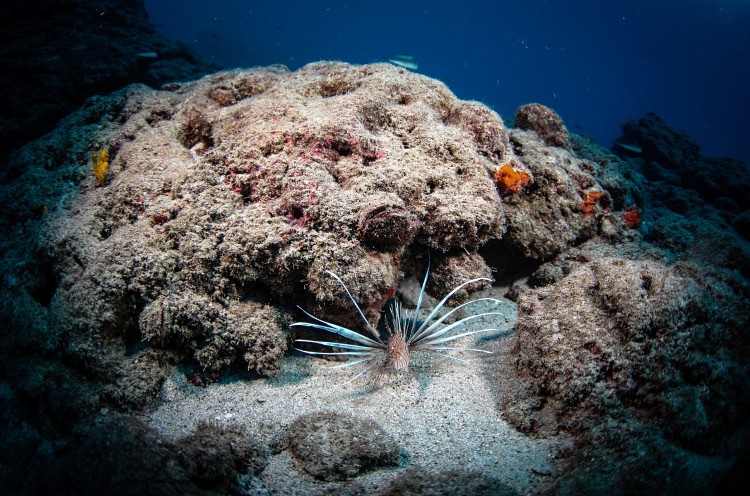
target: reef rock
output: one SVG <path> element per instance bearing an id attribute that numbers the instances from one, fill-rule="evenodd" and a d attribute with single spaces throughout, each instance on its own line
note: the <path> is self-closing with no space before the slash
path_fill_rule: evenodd
<path id="1" fill-rule="evenodd" d="M 500 243 L 494 243 L 482 252 L 491 260 L 504 257 L 511 262 L 495 262 L 490 264 L 501 268 L 505 265 L 512 265 L 520 260 L 544 261 L 553 257 L 578 241 L 584 240 L 596 235 L 607 218 L 612 202 L 610 195 L 599 183 L 596 178 L 597 165 L 591 161 L 579 158 L 566 149 L 547 145 L 536 132 L 513 129 L 510 138 L 515 154 L 514 158 L 533 178 L 533 182 L 515 192 L 508 192 L 503 195 L 506 231 Z"/>
<path id="2" fill-rule="evenodd" d="M 515 286 L 520 311 L 511 356 L 496 360 L 498 375 L 516 374 L 504 413 L 520 430 L 541 434 L 565 432 L 580 446 L 618 448 L 618 436 L 629 436 L 628 454 L 608 456 L 615 471 L 626 456 L 638 472 L 641 448 L 652 449 L 665 466 L 687 466 L 675 451 L 716 458 L 747 416 L 748 306 L 750 262 L 746 243 L 728 229 L 730 224 L 747 236 L 746 204 L 722 170 L 739 173 L 735 163 L 699 158 L 687 140 L 679 164 L 657 164 L 657 153 L 638 140 L 647 155 L 622 160 L 569 133 L 552 110 L 533 104 L 518 109 L 516 129 L 507 129 L 498 115 L 477 102 L 459 101 L 442 83 L 392 66 L 319 62 L 293 72 L 279 66 L 224 72 L 155 90 L 135 84 L 108 96 L 92 98 L 48 135 L 12 153 L 0 186 L 4 214 L 0 220 L 1 315 L 12 331 L 2 334 L 1 361 L 12 386 L 1 394 L 8 427 L 28 421 L 30 428 L 10 441 L 29 445 L 15 465 L 28 464 L 46 445 L 112 410 L 131 412 L 150 408 L 161 392 L 168 396 L 177 363 L 203 370 L 187 377 L 197 387 L 220 379 L 219 372 L 239 366 L 264 375 L 274 374 L 288 349 L 287 328 L 296 304 L 335 323 L 362 325 L 348 295 L 327 271 L 338 273 L 369 319 L 375 321 L 402 281 L 420 281 L 429 262 L 431 275 L 426 292 L 439 297 L 466 279 L 520 269 L 534 288 L 523 293 Z M 399 445 L 376 426 L 353 417 L 322 413 L 298 418 L 277 447 L 312 479 L 363 484 L 367 470 L 400 463 Z M 106 427 L 96 437 L 112 446 L 140 443 L 153 447 L 153 459 L 174 461 L 179 480 L 228 490 L 238 471 L 255 472 L 266 462 L 261 448 L 233 429 L 220 433 L 205 425 L 176 448 L 163 446 L 154 432 L 126 424 L 121 439 L 107 440 Z M 391 493 L 449 492 L 451 476 L 466 481 L 479 494 L 505 491 L 498 481 L 470 471 L 435 479 L 428 464 L 392 481 Z M 586 473 L 591 467 L 589 451 L 576 449 Z M 454 295 L 459 301 L 485 285 L 475 284 Z M 94 448 L 82 450 L 81 457 L 98 456 Z M 685 173 L 701 166 L 708 175 Z"/>
<path id="3" fill-rule="evenodd" d="M 617 141 L 641 148 L 643 158 L 648 161 L 652 161 L 671 168 L 680 168 L 688 166 L 700 159 L 700 147 L 686 132 L 673 129 L 662 119 L 657 114 L 649 112 L 637 120 L 625 123 L 622 127 L 622 135 Z"/>
<path id="4" fill-rule="evenodd" d="M 361 474 L 382 467 L 397 466 L 400 455 L 399 445 L 380 426 L 373 422 L 346 415 L 328 412 L 320 412 L 302 416 L 295 420 L 289 428 L 282 443 L 291 453 L 296 463 L 304 470 L 317 479 L 328 481 L 343 480 L 355 477 Z"/>
<path id="5" fill-rule="evenodd" d="M 53 210 L 42 244 L 53 278 L 44 300 L 63 328 L 111 339 L 141 337 L 160 347 L 182 350 L 206 369 L 219 370 L 243 361 L 250 370 L 271 374 L 286 349 L 282 313 L 267 306 L 264 297 L 296 296 L 306 307 L 324 306 L 328 314 L 354 312 L 346 294 L 326 270 L 339 274 L 369 317 L 375 318 L 403 275 L 402 258 L 408 246 L 420 257 L 429 249 L 442 254 L 443 266 L 467 272 L 463 259 L 468 252 L 474 272 L 486 276 L 489 270 L 475 251 L 489 239 L 503 235 L 503 206 L 491 176 L 503 161 L 512 158 L 507 131 L 498 115 L 478 103 L 458 101 L 442 83 L 383 64 L 357 67 L 341 63 L 315 63 L 293 74 L 281 67 L 219 73 L 198 81 L 155 91 L 134 85 L 113 98 L 93 101 L 70 127 L 80 134 L 98 113 L 103 116 L 89 149 L 70 148 L 70 159 L 54 160 L 39 172 L 40 148 L 30 147 L 13 157 L 22 180 L 39 173 L 61 178 L 46 185 L 44 200 L 6 189 L 16 220 L 50 210 L 44 201 L 67 196 L 69 207 Z M 108 157 L 109 166 L 103 181 L 90 177 L 89 153 Z M 82 182 L 76 194 L 63 178 L 71 174 Z M 443 272 L 443 280 L 452 285 L 458 276 Z M 93 346 L 88 361 L 102 361 Z"/>
<path id="6" fill-rule="evenodd" d="M 407 270 L 423 271 L 430 251 L 435 263 L 428 291 L 439 297 L 459 283 L 517 263 L 517 259 L 545 260 L 615 224 L 618 220 L 608 213 L 612 199 L 597 181 L 595 164 L 542 140 L 544 128 L 555 134 L 564 130 L 561 120 L 540 106 L 525 107 L 533 131 L 507 130 L 499 116 L 479 103 L 458 100 L 442 83 L 386 64 L 358 66 L 322 61 L 292 72 L 281 66 L 218 73 L 190 83 L 173 84 L 156 91 L 136 84 L 105 98 L 95 98 L 61 124 L 57 131 L 13 154 L 0 195 L 8 207 L 1 229 L 7 233 L 8 273 L 18 298 L 49 316 L 48 335 L 64 342 L 68 353 L 100 374 L 135 369 L 95 344 L 105 342 L 128 349 L 141 339 L 215 372 L 239 364 L 262 374 L 274 373 L 287 348 L 283 327 L 290 317 L 276 303 L 290 299 L 319 315 L 345 323 L 359 320 L 347 295 L 328 271 L 338 273 L 368 317 L 374 321 Z M 29 327 L 39 326 L 14 304 L 7 308 Z M 92 156 L 107 167 L 103 177 L 95 178 L 91 170 Z M 164 377 L 155 371 L 152 384 L 138 384 L 137 391 L 153 391 Z M 32 238 L 32 251 L 13 241 Z M 129 403 L 142 404 L 143 400 L 132 396 Z"/>
<path id="7" fill-rule="evenodd" d="M 704 454 L 713 454 L 718 450 L 722 437 L 738 428 L 748 412 L 748 385 L 741 371 L 746 367 L 750 343 L 744 330 L 749 327 L 747 304 L 739 299 L 732 289 L 744 280 L 736 276 L 707 271 L 690 264 L 679 264 L 668 268 L 656 262 L 602 258 L 575 268 L 569 275 L 553 285 L 527 292 L 519 300 L 517 372 L 529 397 L 509 407 L 509 419 L 525 431 L 565 429 L 571 432 L 582 432 L 598 424 L 602 415 L 621 421 L 630 417 L 660 428 L 664 437 L 677 446 Z"/>
<path id="8" fill-rule="evenodd" d="M 630 121 L 622 126 L 622 135 L 617 142 L 637 146 L 642 151 L 633 162 L 638 165 L 644 175 L 651 180 L 694 191 L 700 198 L 722 210 L 728 211 L 730 215 L 736 215 L 739 211 L 750 209 L 750 197 L 747 193 L 750 189 L 750 170 L 747 165 L 741 161 L 727 157 L 717 158 L 701 156 L 699 145 L 683 131 L 673 129 L 656 114 L 649 113 L 635 121 Z M 692 201 L 682 202 L 678 209 L 685 210 L 699 202 Z M 671 195 L 663 193 L 662 197 L 667 201 Z"/>
<path id="9" fill-rule="evenodd" d="M 516 110 L 514 126 L 520 129 L 534 131 L 546 145 L 556 147 L 566 148 L 569 143 L 569 137 L 568 132 L 561 117 L 553 110 L 541 104 L 532 103 L 521 106 Z"/>

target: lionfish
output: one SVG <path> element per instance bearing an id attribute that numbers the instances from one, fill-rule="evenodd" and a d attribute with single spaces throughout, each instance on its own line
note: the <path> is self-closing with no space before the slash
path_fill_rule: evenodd
<path id="1" fill-rule="evenodd" d="M 332 333 L 351 341 L 351 343 L 298 339 L 296 343 L 310 343 L 342 351 L 311 351 L 294 348 L 303 353 L 314 355 L 351 357 L 355 359 L 331 368 L 341 368 L 363 364 L 363 368 L 350 380 L 352 381 L 372 370 L 379 371 L 406 372 L 409 368 L 410 356 L 413 351 L 427 351 L 461 362 L 468 361 L 453 354 L 463 352 L 493 353 L 486 350 L 457 346 L 453 343 L 466 336 L 500 330 L 494 327 L 455 333 L 467 322 L 487 316 L 502 315 L 498 312 L 473 313 L 449 324 L 443 325 L 444 321 L 461 309 L 481 301 L 501 302 L 493 298 L 480 298 L 471 300 L 457 306 L 444 314 L 439 315 L 448 300 L 461 289 L 471 284 L 482 281 L 492 282 L 487 278 L 481 277 L 469 280 L 455 287 L 434 307 L 424 319 L 419 318 L 429 273 L 428 266 L 415 309 L 406 309 L 400 300 L 392 300 L 387 313 L 384 334 L 377 330 L 366 317 L 342 279 L 332 271 L 325 271 L 341 285 L 364 322 L 366 332 L 359 332 L 321 319 L 299 307 L 313 322 L 294 322 L 292 326 L 313 328 Z"/>

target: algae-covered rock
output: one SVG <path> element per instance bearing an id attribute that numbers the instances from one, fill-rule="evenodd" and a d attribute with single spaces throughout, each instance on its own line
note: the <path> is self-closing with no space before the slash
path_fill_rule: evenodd
<path id="1" fill-rule="evenodd" d="M 440 298 L 463 281 L 512 270 L 525 277 L 511 290 L 519 302 L 519 321 L 505 356 L 499 348 L 479 372 L 503 398 L 505 418 L 526 433 L 574 435 L 574 457 L 592 484 L 581 486 L 575 473 L 558 485 L 564 492 L 623 483 L 635 494 L 654 486 L 635 476 L 672 466 L 658 476 L 709 479 L 712 471 L 686 468 L 699 457 L 718 459 L 747 416 L 747 293 L 747 244 L 722 230 L 730 225 L 747 236 L 745 181 L 730 182 L 738 163 L 703 159 L 699 169 L 655 162 L 661 150 L 644 147 L 643 157 L 622 160 L 567 131 L 559 115 L 536 103 L 518 109 L 515 129 L 507 129 L 498 115 L 480 103 L 459 101 L 442 83 L 389 65 L 320 62 L 292 72 L 280 66 L 224 72 L 155 90 L 139 84 L 88 102 L 49 135 L 13 153 L 0 182 L 1 314 L 10 330 L 1 336 L 6 425 L 30 425 L 2 454 L 8 461 L 23 442 L 22 463 L 37 492 L 80 487 L 74 478 L 97 485 L 107 483 L 78 460 L 100 460 L 104 468 L 143 475 L 144 484 L 163 475 L 153 467 L 170 466 L 162 493 L 232 492 L 238 471 L 248 486 L 263 492 L 258 474 L 266 457 L 242 429 L 202 425 L 198 434 L 170 442 L 136 420 L 107 420 L 113 411 L 146 412 L 156 404 L 169 412 L 173 401 L 195 404 L 237 383 L 223 380 L 220 371 L 238 366 L 266 376 L 277 372 L 288 345 L 287 327 L 296 304 L 336 324 L 362 326 L 348 295 L 327 271 L 338 273 L 373 324 L 390 297 L 417 292 L 427 266 L 431 267 L 427 292 Z M 478 495 L 514 492 L 484 472 L 434 472 L 431 459 L 408 471 L 364 472 L 400 463 L 400 447 L 376 424 L 353 417 L 324 413 L 299 416 L 284 435 L 277 462 L 311 484 L 358 492 L 382 477 L 388 492 L 454 494 L 454 481 Z M 223 382 L 213 390 L 180 389 L 175 364 L 186 362 L 201 370 L 190 379 L 195 385 Z M 247 382 L 287 388 L 289 378 L 313 379 L 296 371 L 271 381 Z M 62 464 L 50 483 L 38 476 L 58 454 Z M 488 285 L 483 282 L 464 287 L 449 303 L 454 304 Z M 102 446 L 145 453 L 144 460 L 117 457 Z M 682 163 L 694 159 L 689 142 Z M 69 441 L 81 445 L 62 457 Z"/>
<path id="2" fill-rule="evenodd" d="M 454 288 L 467 281 L 481 277 L 491 280 L 491 269 L 480 255 L 461 252 L 451 256 L 437 257 L 435 261 L 431 264 L 430 275 L 427 286 L 427 290 L 433 290 L 437 294 L 443 297 L 436 288 Z M 483 281 L 479 281 L 459 290 L 449 301 L 450 304 L 456 304 L 466 299 L 469 293 L 485 288 L 489 283 Z"/>
<path id="3" fill-rule="evenodd" d="M 403 276 L 402 259 L 408 246 L 422 256 L 425 251 L 469 253 L 482 276 L 488 273 L 475 250 L 503 232 L 502 202 L 490 175 L 502 161 L 511 159 L 507 131 L 498 115 L 478 103 L 459 101 L 442 83 L 383 64 L 356 67 L 340 63 L 315 63 L 292 74 L 282 67 L 226 72 L 160 91 L 133 90 L 122 95 L 117 125 L 104 125 L 96 140 L 99 149 L 108 151 L 109 167 L 103 181 L 84 180 L 70 208 L 56 211 L 49 220 L 44 246 L 59 284 L 51 294 L 52 306 L 66 327 L 112 339 L 137 332 L 152 345 L 180 350 L 207 369 L 218 370 L 243 362 L 250 369 L 266 374 L 274 371 L 287 346 L 282 331 L 285 316 L 267 304 L 267 297 L 300 296 L 305 307 L 323 306 L 326 312 L 352 313 L 352 305 L 328 270 L 339 274 L 369 317 L 374 318 Z M 452 286 L 466 271 L 443 277 Z M 433 284 L 434 293 L 444 293 L 447 289 Z"/>
<path id="4" fill-rule="evenodd" d="M 252 302 L 230 302 L 225 306 L 215 304 L 207 297 L 189 292 L 161 297 L 147 305 L 140 315 L 139 326 L 145 339 L 164 346 L 170 345 L 188 348 L 204 369 L 220 371 L 242 358 L 249 368 L 264 374 L 270 374 L 278 369 L 278 361 L 286 350 L 284 338 L 281 332 L 281 314 L 272 307 Z"/>
<path id="5" fill-rule="evenodd" d="M 375 422 L 348 415 L 330 412 L 319 412 L 301 416 L 295 420 L 289 428 L 282 443 L 284 447 L 290 451 L 295 462 L 305 471 L 317 479 L 331 481 L 349 479 L 378 468 L 397 466 L 400 455 L 400 449 L 396 441 Z"/>
<path id="6" fill-rule="evenodd" d="M 595 163 L 577 157 L 565 148 L 549 146 L 543 142 L 536 132 L 514 129 L 510 135 L 517 159 L 533 175 L 533 183 L 516 193 L 505 194 L 503 198 L 507 230 L 502 239 L 502 248 L 517 258 L 541 261 L 551 258 L 577 242 L 597 235 L 602 217 L 611 207 L 611 199 L 608 192 L 599 184 L 595 177 L 596 167 Z"/>
<path id="7" fill-rule="evenodd" d="M 738 300 L 731 286 L 743 285 L 741 279 L 704 270 L 689 264 L 667 267 L 651 261 L 630 261 L 618 258 L 603 258 L 578 266 L 566 277 L 550 286 L 526 292 L 519 300 L 518 336 L 516 370 L 528 394 L 527 398 L 507 406 L 510 420 L 521 429 L 530 431 L 563 428 L 576 433 L 598 424 L 601 415 L 619 419 L 627 413 L 662 429 L 662 435 L 677 445 L 702 453 L 711 453 L 718 448 L 718 439 L 737 428 L 748 411 L 747 384 L 741 371 L 747 364 L 747 351 L 750 343 L 744 330 L 749 323 L 746 303 Z"/>
<path id="8" fill-rule="evenodd" d="M 520 129 L 534 131 L 546 145 L 551 146 L 565 148 L 568 146 L 569 140 L 568 132 L 561 117 L 553 110 L 543 105 L 534 103 L 521 106 L 516 110 L 514 126 Z"/>
<path id="9" fill-rule="evenodd" d="M 287 314 L 268 305 L 290 297 L 308 309 L 343 322 L 357 317 L 349 299 L 328 271 L 338 273 L 369 318 L 375 319 L 409 267 L 426 267 L 409 263 L 433 251 L 437 263 L 428 291 L 440 297 L 465 278 L 490 275 L 490 266 L 515 265 L 515 260 L 485 262 L 477 250 L 490 240 L 503 238 L 503 249 L 532 260 L 549 258 L 574 243 L 595 235 L 610 199 L 595 180 L 589 163 L 542 141 L 535 132 L 516 130 L 511 134 L 497 114 L 479 103 L 458 100 L 442 83 L 386 64 L 359 66 L 322 61 L 292 72 L 281 66 L 224 72 L 156 91 L 138 85 L 95 102 L 62 125 L 55 139 L 33 145 L 14 156 L 21 180 L 44 184 L 45 198 L 58 198 L 48 205 L 33 194 L 27 199 L 13 187 L 2 190 L 16 220 L 42 215 L 46 227 L 38 243 L 47 268 L 34 285 L 47 288 L 40 296 L 54 320 L 52 336 L 62 332 L 72 355 L 81 353 L 102 372 L 112 360 L 95 343 L 97 339 L 128 345 L 140 336 L 155 346 L 178 350 L 207 369 L 218 370 L 237 364 L 268 375 L 286 350 L 283 326 Z M 91 154 L 101 157 L 107 151 L 108 165 L 103 181 L 92 178 Z M 513 192 L 500 187 L 498 171 L 520 179 Z M 33 163 L 45 149 L 58 150 L 48 163 Z M 71 135 L 83 141 L 68 144 Z"/>

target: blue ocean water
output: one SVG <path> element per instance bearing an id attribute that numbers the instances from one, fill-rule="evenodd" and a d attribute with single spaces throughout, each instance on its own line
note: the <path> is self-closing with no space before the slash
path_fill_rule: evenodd
<path id="1" fill-rule="evenodd" d="M 620 124 L 654 111 L 676 129 L 683 129 L 699 143 L 704 156 L 731 156 L 750 163 L 749 117 L 750 111 L 750 2 L 746 0 L 598 0 L 450 1 L 353 1 L 349 0 L 265 2 L 241 0 L 145 0 L 150 17 L 164 33 L 193 47 L 200 54 L 226 66 L 283 64 L 293 69 L 316 60 L 338 60 L 354 63 L 376 62 L 394 54 L 413 55 L 421 73 L 444 81 L 459 98 L 479 100 L 509 119 L 519 105 L 536 101 L 557 110 L 572 132 L 588 135 L 608 147 L 619 134 Z"/>

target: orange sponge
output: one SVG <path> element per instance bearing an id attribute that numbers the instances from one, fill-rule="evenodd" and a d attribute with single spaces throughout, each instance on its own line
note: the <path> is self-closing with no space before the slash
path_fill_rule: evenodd
<path id="1" fill-rule="evenodd" d="M 92 154 L 92 164 L 94 175 L 96 179 L 98 185 L 102 185 L 105 179 L 107 170 L 109 166 L 109 157 L 106 149 L 102 149 L 97 153 Z"/>
<path id="2" fill-rule="evenodd" d="M 493 174 L 493 179 L 501 191 L 502 192 L 515 193 L 522 187 L 526 186 L 530 182 L 530 178 L 529 174 L 523 171 L 517 171 L 508 164 L 504 164 Z"/>
<path id="3" fill-rule="evenodd" d="M 594 208 L 597 204 L 604 193 L 600 191 L 595 191 L 584 194 L 582 204 L 581 210 L 585 216 L 589 216 L 593 212 Z"/>

